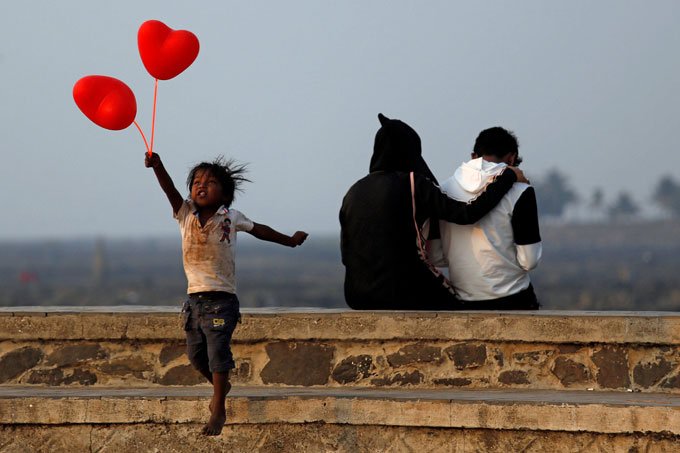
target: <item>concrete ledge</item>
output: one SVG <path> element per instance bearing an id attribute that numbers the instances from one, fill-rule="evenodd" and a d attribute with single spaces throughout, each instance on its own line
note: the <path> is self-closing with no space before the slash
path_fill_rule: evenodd
<path id="1" fill-rule="evenodd" d="M 311 423 L 471 429 L 583 432 L 612 434 L 653 433 L 668 436 L 680 436 L 680 397 L 663 394 L 539 391 L 477 391 L 330 389 L 250 388 L 236 387 L 228 399 L 229 424 L 302 424 Z M 0 425 L 136 424 L 141 423 L 167 424 L 184 423 L 199 423 L 206 420 L 210 389 L 191 388 L 97 389 L 40 389 L 21 387 L 2 387 L 0 391 Z"/>
<path id="2" fill-rule="evenodd" d="M 680 345 L 680 312 L 585 312 L 579 311 L 495 312 L 360 312 L 348 310 L 243 310 L 243 323 L 235 330 L 234 343 L 249 343 L 277 340 L 441 340 L 511 341 L 515 342 L 588 344 L 586 343 Z M 81 307 L 73 307 L 71 313 L 63 308 L 33 310 L 17 307 L 0 310 L 0 340 L 134 340 L 183 339 L 183 333 L 179 326 L 178 309 L 173 307 L 151 308 L 126 311 L 127 307 L 104 307 L 102 311 L 81 311 Z"/>
<path id="3" fill-rule="evenodd" d="M 319 423 L 293 424 L 227 424 L 219 437 L 198 436 L 202 424 L 164 424 L 142 423 L 122 425 L 0 425 L 0 452 L 65 453 L 78 452 L 151 452 L 165 451 L 177 453 L 218 452 L 250 453 L 257 452 L 269 453 L 282 452 L 308 453 L 331 452 L 342 453 L 377 452 L 480 453 L 533 452 L 675 452 L 680 438 L 670 435 L 643 435 L 639 434 L 619 435 L 576 432 L 395 427 L 329 424 Z"/>

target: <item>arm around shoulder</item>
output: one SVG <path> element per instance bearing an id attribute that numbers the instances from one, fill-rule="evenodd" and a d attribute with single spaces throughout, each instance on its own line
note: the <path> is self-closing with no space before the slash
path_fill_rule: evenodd
<path id="1" fill-rule="evenodd" d="M 423 177 L 418 178 L 418 183 L 416 187 L 416 197 L 419 198 L 418 192 L 425 197 L 424 202 L 429 205 L 429 214 L 446 221 L 462 225 L 473 224 L 477 222 L 492 209 L 493 209 L 518 179 L 517 172 L 507 169 L 494 180 L 495 181 L 488 185 L 485 191 L 472 202 L 466 203 L 451 199 L 442 192 L 427 179 Z"/>

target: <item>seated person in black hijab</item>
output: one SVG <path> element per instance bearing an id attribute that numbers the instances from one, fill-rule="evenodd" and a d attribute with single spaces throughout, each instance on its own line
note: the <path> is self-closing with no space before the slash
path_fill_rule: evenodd
<path id="1" fill-rule="evenodd" d="M 520 169 L 509 167 L 492 182 L 480 196 L 470 203 L 460 202 L 449 198 L 437 187 L 435 179 L 422 157 L 420 138 L 411 127 L 399 120 L 392 120 L 379 113 L 381 127 L 377 132 L 368 175 L 356 182 L 344 197 L 340 213 L 342 261 L 346 269 L 344 288 L 346 302 L 352 309 L 379 310 L 458 310 L 456 296 L 442 284 L 419 255 L 412 203 L 415 203 L 415 221 L 421 229 L 428 218 L 440 219 L 459 224 L 473 224 L 493 209 L 516 181 L 527 182 Z M 412 197 L 410 172 L 414 172 L 414 188 Z"/>

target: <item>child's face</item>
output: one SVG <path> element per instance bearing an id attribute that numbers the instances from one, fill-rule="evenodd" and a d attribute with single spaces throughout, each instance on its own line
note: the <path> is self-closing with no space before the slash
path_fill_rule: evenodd
<path id="1" fill-rule="evenodd" d="M 191 189 L 191 199 L 199 208 L 208 207 L 218 207 L 224 203 L 224 198 L 221 184 L 213 175 L 209 170 L 198 170 L 194 176 Z"/>

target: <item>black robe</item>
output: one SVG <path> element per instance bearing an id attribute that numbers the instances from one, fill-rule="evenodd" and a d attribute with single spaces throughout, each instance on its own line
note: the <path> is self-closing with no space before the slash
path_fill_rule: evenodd
<path id="1" fill-rule="evenodd" d="M 428 218 L 441 219 L 460 224 L 471 224 L 477 222 L 497 204 L 516 180 L 515 172 L 506 169 L 475 201 L 468 204 L 450 199 L 435 185 L 433 176 L 422 157 L 420 139 L 417 133 L 405 123 L 379 115 L 382 126 L 376 134 L 374 150 L 370 165 L 370 173 L 352 186 L 344 197 L 340 213 L 342 261 L 346 269 L 344 287 L 346 303 L 353 309 L 430 310 L 456 309 L 456 298 L 438 282 L 418 255 L 415 227 L 413 221 L 409 172 L 415 172 L 415 188 L 416 220 L 421 227 Z"/>

